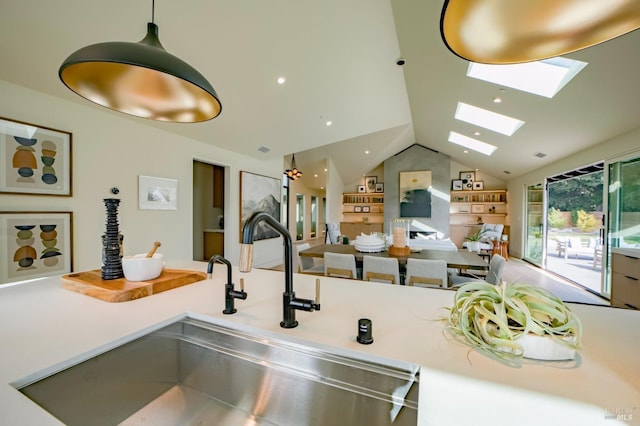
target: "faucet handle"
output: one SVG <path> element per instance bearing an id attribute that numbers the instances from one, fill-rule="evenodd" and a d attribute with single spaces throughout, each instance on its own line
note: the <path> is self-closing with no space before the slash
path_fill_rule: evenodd
<path id="1" fill-rule="evenodd" d="M 320 304 L 320 279 L 316 279 L 316 291 L 315 304 L 317 305 L 317 309 L 319 310 Z"/>
<path id="2" fill-rule="evenodd" d="M 244 291 L 244 278 L 240 278 L 240 291 Z"/>

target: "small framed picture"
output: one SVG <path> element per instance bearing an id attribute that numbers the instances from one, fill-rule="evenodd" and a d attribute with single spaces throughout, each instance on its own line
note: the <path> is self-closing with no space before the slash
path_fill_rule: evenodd
<path id="1" fill-rule="evenodd" d="M 370 206 L 363 206 L 362 208 L 362 212 L 365 213 L 369 213 L 370 211 Z"/>
<path id="2" fill-rule="evenodd" d="M 375 190 L 376 193 L 380 193 L 384 192 L 384 184 L 382 183 L 376 183 Z"/>
<path id="3" fill-rule="evenodd" d="M 459 173 L 460 180 L 462 180 L 463 190 L 473 190 L 473 184 L 475 180 L 475 172 L 473 171 L 464 171 Z"/>
<path id="4" fill-rule="evenodd" d="M 362 206 L 354 206 L 354 213 L 361 213 L 362 211 Z"/>
<path id="5" fill-rule="evenodd" d="M 366 191 L 366 186 L 364 185 L 358 185 L 357 188 L 357 192 L 360 193 L 365 193 Z"/>
<path id="6" fill-rule="evenodd" d="M 471 206 L 471 212 L 474 213 L 484 213 L 485 211 L 485 206 L 481 204 L 475 204 Z"/>
<path id="7" fill-rule="evenodd" d="M 452 180 L 452 190 L 456 190 L 455 191 L 459 190 L 463 190 L 463 181 L 459 179 L 455 180 Z"/>
<path id="8" fill-rule="evenodd" d="M 138 184 L 138 202 L 140 210 L 177 210 L 177 191 L 178 181 L 174 179 L 169 179 L 145 176 L 139 175 Z"/>
<path id="9" fill-rule="evenodd" d="M 473 182 L 473 189 L 476 190 L 483 190 L 484 188 L 484 182 L 482 181 L 477 181 Z"/>
<path id="10" fill-rule="evenodd" d="M 365 179 L 365 183 L 367 190 L 367 192 L 375 192 L 376 185 L 377 181 L 377 177 L 375 176 L 367 176 Z"/>

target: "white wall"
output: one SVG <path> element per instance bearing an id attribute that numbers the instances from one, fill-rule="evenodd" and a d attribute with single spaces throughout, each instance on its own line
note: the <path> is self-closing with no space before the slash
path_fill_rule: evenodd
<path id="1" fill-rule="evenodd" d="M 105 230 L 105 209 L 102 199 L 114 196 L 108 191 L 114 186 L 120 189 L 119 225 L 124 237 L 125 255 L 148 251 L 154 241 L 161 241 L 166 260 L 192 259 L 192 163 L 194 158 L 211 163 L 229 165 L 230 172 L 225 197 L 225 229 L 225 255 L 236 265 L 239 259 L 239 171 L 244 170 L 277 178 L 281 176 L 282 159 L 256 159 L 224 150 L 212 145 L 147 126 L 142 119 L 131 119 L 121 114 L 88 104 L 79 104 L 60 99 L 5 82 L 0 80 L 0 116 L 71 132 L 73 136 L 73 197 L 64 197 L 0 194 L 0 211 L 72 211 L 74 223 L 74 270 L 80 271 L 100 268 L 101 262 L 101 236 Z M 138 210 L 137 195 L 138 175 L 178 179 L 178 211 Z M 269 266 L 282 263 L 282 243 L 280 238 L 256 242 L 254 249 L 254 266 Z"/>
<path id="2" fill-rule="evenodd" d="M 543 182 L 546 177 L 551 176 L 587 165 L 635 152 L 640 152 L 640 128 L 631 131 L 586 149 L 569 157 L 560 160 L 549 165 L 513 179 L 508 182 L 509 200 L 508 204 L 511 232 L 509 249 L 511 254 L 520 258 L 524 252 L 524 234 L 525 230 L 524 215 L 526 200 L 526 186 Z"/>

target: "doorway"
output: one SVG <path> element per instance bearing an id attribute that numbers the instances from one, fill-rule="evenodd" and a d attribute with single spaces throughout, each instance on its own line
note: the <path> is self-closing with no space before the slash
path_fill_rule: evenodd
<path id="1" fill-rule="evenodd" d="M 225 180 L 225 167 L 193 159 L 193 213 L 193 260 L 202 261 L 207 261 L 216 254 L 224 256 L 224 240 Z"/>

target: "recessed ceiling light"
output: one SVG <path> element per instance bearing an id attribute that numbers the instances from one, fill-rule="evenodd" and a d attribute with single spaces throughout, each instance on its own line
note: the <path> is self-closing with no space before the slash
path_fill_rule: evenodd
<path id="1" fill-rule="evenodd" d="M 325 167 L 324 172 L 327 172 L 328 169 L 326 168 Z"/>
<path id="2" fill-rule="evenodd" d="M 481 133 L 479 131 L 475 131 L 474 134 L 476 136 L 480 136 Z"/>
<path id="3" fill-rule="evenodd" d="M 366 154 L 368 155 L 370 152 L 369 150 L 366 150 L 365 153 Z"/>
<path id="4" fill-rule="evenodd" d="M 499 97 L 495 97 L 493 100 L 494 103 L 502 103 L 502 99 Z"/>
<path id="5" fill-rule="evenodd" d="M 485 155 L 490 156 L 497 148 L 497 147 L 481 141 L 463 135 L 456 132 L 450 131 L 448 141 L 454 143 L 464 147 L 481 153 Z"/>
<path id="6" fill-rule="evenodd" d="M 330 120 L 326 121 L 326 126 L 330 126 L 332 125 L 332 121 Z"/>
<path id="7" fill-rule="evenodd" d="M 469 152 L 469 151 L 465 149 L 463 152 L 463 153 L 468 154 Z"/>
<path id="8" fill-rule="evenodd" d="M 508 136 L 513 135 L 524 123 L 524 121 L 500 114 L 484 109 L 460 102 L 458 102 L 455 118 Z"/>
<path id="9" fill-rule="evenodd" d="M 277 82 L 279 85 L 283 85 L 286 81 L 286 78 L 281 76 L 277 78 Z"/>
<path id="10" fill-rule="evenodd" d="M 467 76 L 523 91 L 551 98 L 556 94 L 588 64 L 588 63 L 560 57 L 539 61 L 508 65 L 492 65 L 475 63 L 471 62 L 468 68 Z"/>

